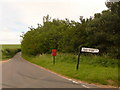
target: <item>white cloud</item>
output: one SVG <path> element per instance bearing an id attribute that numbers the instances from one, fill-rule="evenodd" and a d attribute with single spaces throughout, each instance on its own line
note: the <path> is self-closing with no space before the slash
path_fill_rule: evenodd
<path id="1" fill-rule="evenodd" d="M 16 44 L 20 43 L 20 33 L 16 32 L 11 32 L 11 30 L 6 29 L 8 28 L 3 28 L 2 32 L 0 29 L 0 44 Z"/>
<path id="2" fill-rule="evenodd" d="M 22 3 L 15 3 L 12 6 L 16 7 L 19 10 L 19 13 L 21 13 L 21 16 L 22 16 L 22 21 L 28 25 L 29 25 L 29 26 L 32 25 L 32 26 L 36 26 L 37 25 L 37 23 L 41 23 L 42 24 L 42 18 L 43 18 L 43 16 L 47 15 L 48 13 L 52 18 L 60 18 L 61 19 L 69 18 L 70 20 L 75 20 L 78 21 L 79 20 L 79 16 L 84 16 L 85 18 L 89 18 L 89 17 L 94 15 L 94 13 L 100 13 L 102 10 L 107 9 L 105 5 L 105 0 L 100 0 L 99 2 L 98 0 L 89 0 L 89 1 L 88 0 L 70 0 L 69 2 L 68 0 L 62 1 L 61 0 L 57 0 L 55 1 L 55 0 L 45 0 L 44 2 L 40 2 L 40 1 L 43 1 L 43 0 L 40 0 L 39 2 L 35 2 L 35 1 L 38 1 L 36 0 L 34 1 L 34 2 L 22 2 Z M 45 2 L 45 1 L 48 1 L 48 2 Z M 59 1 L 61 1 L 60 3 Z M 32 0 L 31 0 L 32 1 Z M 51 1 L 51 2 L 50 1 Z M 53 2 L 54 1 L 54 2 Z"/>
<path id="3" fill-rule="evenodd" d="M 0 43 L 20 43 L 20 39 L 19 37 L 21 33 L 21 32 L 25 32 L 29 29 L 27 28 L 32 25 L 34 27 L 36 27 L 38 22 L 39 23 L 42 24 L 43 16 L 46 16 L 48 13 L 52 18 L 56 18 L 63 19 L 68 18 L 68 19 L 77 21 L 79 20 L 79 16 L 89 17 L 94 15 L 94 13 L 99 13 L 103 10 L 107 9 L 105 5 L 105 1 L 107 0 L 0 0 L 0 1 L 2 8 L 2 15 L 0 15 L 1 18 L 2 16 L 2 21 L 0 17 L 0 25 L 1 23 L 0 32 Z M 8 28 L 6 29 L 2 29 L 3 26 L 3 28 Z"/>

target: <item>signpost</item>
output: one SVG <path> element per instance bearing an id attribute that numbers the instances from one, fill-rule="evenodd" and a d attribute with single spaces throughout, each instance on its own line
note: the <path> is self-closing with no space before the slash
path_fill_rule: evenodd
<path id="1" fill-rule="evenodd" d="M 84 46 L 81 50 L 81 52 L 87 52 L 94 53 L 98 53 L 99 51 L 99 49 L 89 48 L 85 48 Z"/>
<path id="2" fill-rule="evenodd" d="M 79 66 L 80 59 L 81 49 L 80 47 L 80 50 L 78 54 L 78 59 L 77 63 L 76 70 L 78 70 Z"/>
<path id="3" fill-rule="evenodd" d="M 77 71 L 79 67 L 80 58 L 80 54 L 81 56 L 82 52 L 91 53 L 99 53 L 99 49 L 90 48 L 80 47 L 78 55 L 78 59 L 76 69 Z"/>
<path id="4" fill-rule="evenodd" d="M 55 64 L 55 58 L 57 50 L 56 49 L 52 49 L 52 53 L 53 59 L 53 64 Z"/>

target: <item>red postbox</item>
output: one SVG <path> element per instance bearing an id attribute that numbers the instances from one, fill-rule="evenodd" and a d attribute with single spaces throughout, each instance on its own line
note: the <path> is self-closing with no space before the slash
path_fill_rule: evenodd
<path id="1" fill-rule="evenodd" d="M 56 56 L 56 54 L 57 50 L 56 49 L 52 49 L 52 56 Z"/>

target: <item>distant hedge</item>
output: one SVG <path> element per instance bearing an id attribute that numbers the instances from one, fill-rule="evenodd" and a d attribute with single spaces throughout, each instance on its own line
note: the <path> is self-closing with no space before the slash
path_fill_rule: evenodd
<path id="1" fill-rule="evenodd" d="M 2 55 L 7 58 L 11 58 L 17 53 L 21 51 L 21 49 L 6 49 L 2 50 Z"/>

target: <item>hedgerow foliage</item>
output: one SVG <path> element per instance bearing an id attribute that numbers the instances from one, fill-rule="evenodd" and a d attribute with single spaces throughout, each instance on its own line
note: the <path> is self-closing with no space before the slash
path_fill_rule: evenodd
<path id="1" fill-rule="evenodd" d="M 2 59 L 7 58 L 11 58 L 17 53 L 21 51 L 21 49 L 9 49 L 5 48 L 7 49 L 1 50 L 2 52 L 2 57 L 3 55 Z"/>
<path id="2" fill-rule="evenodd" d="M 96 13 L 92 19 L 92 17 L 84 19 L 81 15 L 79 19 L 80 20 L 79 22 L 73 21 L 75 20 L 70 20 L 66 18 L 65 20 L 55 19 L 50 19 L 52 18 L 48 15 L 43 17 L 43 25 L 39 24 L 38 23 L 38 27 L 36 28 L 31 27 L 29 31 L 21 37 L 23 37 L 23 39 L 21 45 L 22 49 L 22 53 L 31 55 L 35 55 L 45 53 L 50 53 L 53 48 L 57 49 L 59 52 L 63 52 L 74 53 L 78 52 L 78 48 L 81 46 L 96 48 L 100 49 L 100 54 L 107 54 L 115 58 L 120 58 L 120 49 L 119 51 L 120 45 L 120 2 L 112 3 L 107 2 L 106 5 L 108 8 L 108 10 L 105 10 L 100 13 Z"/>

